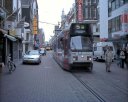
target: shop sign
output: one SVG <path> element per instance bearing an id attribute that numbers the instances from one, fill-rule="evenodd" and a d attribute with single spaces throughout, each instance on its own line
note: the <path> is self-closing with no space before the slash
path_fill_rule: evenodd
<path id="1" fill-rule="evenodd" d="M 10 35 L 15 36 L 16 34 L 16 30 L 14 29 L 10 29 L 9 32 Z"/>
<path id="2" fill-rule="evenodd" d="M 78 0 L 77 3 L 78 1 L 77 7 L 78 5 L 78 21 L 81 22 L 83 21 L 83 9 L 82 8 L 83 4 L 83 0 Z"/>
<path id="3" fill-rule="evenodd" d="M 37 29 L 38 25 L 37 26 L 38 22 L 37 24 L 37 19 L 38 18 L 34 17 L 33 22 L 33 33 L 34 35 L 38 33 L 37 30 L 38 32 L 38 27 Z"/>
<path id="4" fill-rule="evenodd" d="M 122 30 L 123 34 L 127 34 L 128 32 L 128 11 L 125 11 L 121 16 L 122 28 Z"/>
<path id="5" fill-rule="evenodd" d="M 126 34 L 128 33 L 128 23 L 122 23 L 122 31 L 125 35 Z"/>

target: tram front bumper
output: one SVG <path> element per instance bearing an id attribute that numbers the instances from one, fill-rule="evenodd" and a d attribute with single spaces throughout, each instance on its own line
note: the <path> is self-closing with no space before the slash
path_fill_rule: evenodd
<path id="1" fill-rule="evenodd" d="M 72 67 L 90 67 L 94 64 L 91 62 L 73 62 L 73 63 L 69 65 Z"/>

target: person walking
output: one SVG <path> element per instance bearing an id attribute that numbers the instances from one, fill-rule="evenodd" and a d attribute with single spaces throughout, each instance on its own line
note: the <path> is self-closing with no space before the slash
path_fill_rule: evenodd
<path id="1" fill-rule="evenodd" d="M 121 66 L 120 53 L 121 49 L 119 47 L 117 50 L 117 54 L 116 52 L 117 56 L 117 65 L 120 66 Z"/>
<path id="2" fill-rule="evenodd" d="M 128 70 L 128 45 L 125 50 L 125 61 L 126 67 Z"/>
<path id="3" fill-rule="evenodd" d="M 121 66 L 119 67 L 124 68 L 125 56 L 125 50 L 126 49 L 122 48 L 120 53 L 121 65 Z"/>
<path id="4" fill-rule="evenodd" d="M 110 67 L 112 63 L 113 55 L 114 57 L 112 50 L 111 51 L 110 47 L 108 47 L 106 52 L 105 55 L 105 60 L 106 68 L 106 72 L 111 72 L 110 69 Z"/>

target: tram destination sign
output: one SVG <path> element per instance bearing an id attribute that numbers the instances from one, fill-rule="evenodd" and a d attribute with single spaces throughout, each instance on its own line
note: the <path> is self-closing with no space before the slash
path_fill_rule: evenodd
<path id="1" fill-rule="evenodd" d="M 91 25 L 86 23 L 72 23 L 70 27 L 70 35 L 73 36 L 92 36 Z"/>

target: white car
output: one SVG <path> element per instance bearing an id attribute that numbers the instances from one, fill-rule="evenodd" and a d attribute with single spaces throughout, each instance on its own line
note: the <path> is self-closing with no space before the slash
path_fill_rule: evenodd
<path id="1" fill-rule="evenodd" d="M 116 53 L 115 54 L 115 49 L 113 43 L 114 42 L 98 42 L 94 44 L 93 47 L 93 51 L 94 49 L 93 54 L 95 55 L 93 55 L 95 60 L 105 60 L 105 47 L 108 46 L 110 47 L 112 51 L 114 56 L 113 57 L 113 61 L 114 61 Z"/>
<path id="2" fill-rule="evenodd" d="M 23 61 L 23 65 L 25 63 L 29 63 L 40 64 L 41 62 L 41 56 L 39 50 L 32 50 L 28 51 L 24 54 L 23 59 L 22 63 Z"/>

